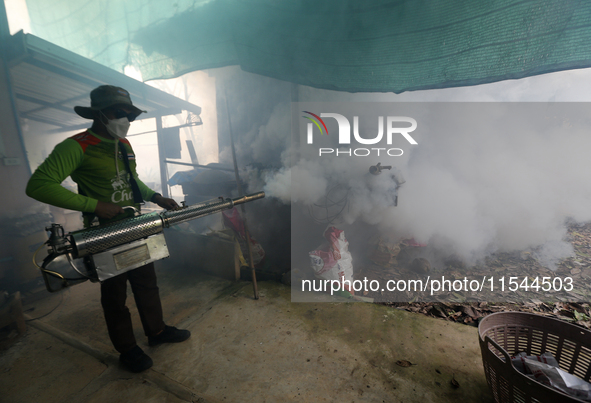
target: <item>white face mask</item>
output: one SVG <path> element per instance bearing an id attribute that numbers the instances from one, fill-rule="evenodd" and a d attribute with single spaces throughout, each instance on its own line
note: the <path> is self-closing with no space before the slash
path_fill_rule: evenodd
<path id="1" fill-rule="evenodd" d="M 125 138 L 128 132 L 130 125 L 130 123 L 127 117 L 122 117 L 124 118 L 114 119 L 108 120 L 105 126 L 109 134 L 114 137 L 121 139 Z"/>

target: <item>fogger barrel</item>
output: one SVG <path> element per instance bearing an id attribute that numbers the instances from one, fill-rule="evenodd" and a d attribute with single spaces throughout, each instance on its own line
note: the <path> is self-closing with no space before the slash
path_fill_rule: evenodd
<path id="1" fill-rule="evenodd" d="M 232 208 L 237 205 L 266 197 L 264 192 L 259 192 L 234 199 L 219 199 L 200 203 L 179 209 L 158 213 L 150 213 L 126 219 L 110 224 L 94 228 L 90 228 L 71 233 L 71 240 L 74 250 L 72 255 L 77 258 L 95 254 L 120 245 L 138 240 L 162 232 L 166 228 L 191 220 Z"/>

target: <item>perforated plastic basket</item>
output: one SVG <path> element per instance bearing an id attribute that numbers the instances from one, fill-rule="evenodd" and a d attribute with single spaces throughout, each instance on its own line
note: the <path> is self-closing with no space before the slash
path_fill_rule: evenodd
<path id="1" fill-rule="evenodd" d="M 550 402 L 554 403 L 567 402 L 584 402 L 582 400 L 572 397 L 530 379 L 515 369 L 509 357 L 519 352 L 525 352 L 529 355 L 539 355 L 545 352 L 551 352 L 559 363 L 560 368 L 587 381 L 591 378 L 591 332 L 565 322 L 543 316 L 519 312 L 502 312 L 487 316 L 479 324 L 479 338 L 485 374 L 488 384 L 497 403 L 514 402 Z"/>

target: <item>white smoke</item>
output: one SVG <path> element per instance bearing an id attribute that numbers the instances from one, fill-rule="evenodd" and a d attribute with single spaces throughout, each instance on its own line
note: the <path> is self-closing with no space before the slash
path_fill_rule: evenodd
<path id="1" fill-rule="evenodd" d="M 465 257 L 479 257 L 493 250 L 520 250 L 547 244 L 556 245 L 545 249 L 568 254 L 572 250 L 568 247 L 556 248 L 566 233 L 565 220 L 586 221 L 591 220 L 591 187 L 588 183 L 587 173 L 591 168 L 591 160 L 586 157 L 591 146 L 591 139 L 585 130 L 566 130 L 555 133 L 545 131 L 540 127 L 529 128 L 521 127 L 512 132 L 499 130 L 492 116 L 489 130 L 480 130 L 476 127 L 450 135 L 432 135 L 422 141 L 420 151 L 415 154 L 408 167 L 407 180 L 397 209 L 384 218 L 383 227 L 395 226 L 406 230 L 422 241 L 429 241 L 436 237 L 442 237 L 450 241 L 457 252 Z M 544 253 L 543 257 L 549 258 L 553 253 Z"/>
<path id="2" fill-rule="evenodd" d="M 269 196 L 278 198 L 287 203 L 292 201 L 297 203 L 300 202 L 306 205 L 314 204 L 321 195 L 325 194 L 327 189 L 327 180 L 324 176 L 325 172 L 317 162 L 303 161 L 292 168 L 282 168 L 277 173 L 269 175 L 264 190 Z M 292 180 L 292 174 L 298 179 Z"/>
<path id="3" fill-rule="evenodd" d="M 461 129 L 450 121 L 450 127 L 430 127 L 420 133 L 419 144 L 407 159 L 387 158 L 351 158 L 343 157 L 314 160 L 299 159 L 292 168 L 287 167 L 267 178 L 265 189 L 269 196 L 307 205 L 322 203 L 331 187 L 337 184 L 349 188 L 347 208 L 341 214 L 341 221 L 350 225 L 358 220 L 377 226 L 383 234 L 411 237 L 432 245 L 442 245 L 471 262 L 491 252 L 518 250 L 542 246 L 537 256 L 550 268 L 560 258 L 572 253 L 572 247 L 563 241 L 566 232 L 565 222 L 570 219 L 578 222 L 591 220 L 591 188 L 587 176 L 591 169 L 591 158 L 586 157 L 591 149 L 591 136 L 587 136 L 587 121 L 566 122 L 540 118 L 539 112 L 552 114 L 545 106 L 501 104 L 467 105 L 457 104 L 459 108 L 471 110 L 463 121 Z M 393 206 L 396 185 L 389 171 L 379 176 L 368 175 L 368 167 L 378 162 L 387 165 L 397 165 L 406 181 L 398 191 L 399 205 Z M 530 113 L 532 118 L 501 125 L 513 108 L 521 108 L 524 115 Z M 471 113 L 480 108 L 487 113 Z"/>
<path id="4" fill-rule="evenodd" d="M 252 127 L 249 131 L 243 134 L 239 133 L 233 135 L 237 138 L 238 145 L 236 149 L 237 158 L 243 163 L 263 162 L 267 165 L 276 166 L 280 166 L 282 162 L 282 153 L 289 149 L 291 142 L 289 118 L 290 111 L 288 103 L 279 103 L 273 109 L 269 119 L 264 125 Z M 220 160 L 225 161 L 232 161 L 231 150 L 229 147 L 222 150 L 220 154 Z"/>
<path id="5" fill-rule="evenodd" d="M 515 106 L 510 103 L 487 111 L 485 123 L 481 116 L 464 114 L 465 126 L 463 130 L 449 131 L 431 127 L 421 132 L 418 146 L 397 159 L 371 158 L 317 160 L 308 159 L 290 146 L 291 117 L 288 102 L 276 105 L 268 121 L 252 130 L 240 141 L 242 150 L 253 161 L 263 165 L 280 163 L 283 167 L 261 175 L 268 198 L 276 198 L 287 204 L 310 206 L 324 202 L 336 185 L 348 189 L 347 208 L 342 211 L 341 222 L 348 224 L 363 222 L 373 225 L 384 234 L 396 237 L 414 237 L 418 241 L 444 248 L 472 261 L 492 252 L 538 248 L 535 256 L 551 267 L 559 259 L 572 253 L 572 247 L 564 241 L 567 221 L 585 222 L 591 220 L 591 188 L 588 176 L 591 171 L 591 138 L 588 134 L 591 123 L 585 121 L 584 109 L 559 125 L 553 119 L 553 110 L 547 109 L 547 117 L 524 123 L 520 122 L 510 130 L 500 130 L 496 125 Z M 591 75 L 591 71 L 575 71 L 476 87 L 405 94 L 347 94 L 299 87 L 299 99 L 319 101 L 429 101 L 433 100 L 476 101 L 522 101 L 539 100 L 566 101 L 570 98 L 588 101 L 576 93 L 576 82 Z M 404 177 L 405 182 L 398 190 L 398 206 L 392 206 L 396 188 L 391 170 L 379 176 L 368 175 L 368 167 L 378 162 L 398 168 L 397 177 Z"/>

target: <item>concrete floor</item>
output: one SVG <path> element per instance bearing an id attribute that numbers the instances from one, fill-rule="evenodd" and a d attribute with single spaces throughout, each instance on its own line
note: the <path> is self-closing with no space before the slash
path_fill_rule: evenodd
<path id="1" fill-rule="evenodd" d="M 118 367 L 118 355 L 110 344 L 100 308 L 98 285 L 87 282 L 26 306 L 30 318 L 38 317 L 59 307 L 45 317 L 27 322 L 28 332 L 8 349 L 0 352 L 0 402 L 9 402 L 188 402 L 492 402 L 483 372 L 476 328 L 460 325 L 374 304 L 340 302 L 290 303 L 290 288 L 277 283 L 259 282 L 260 300 L 253 300 L 251 282 L 235 283 L 182 270 L 169 270 L 159 267 L 158 271 L 166 323 L 192 330 L 191 339 L 179 344 L 148 347 L 131 296 L 129 300 L 139 345 L 154 359 L 154 368 L 139 374 L 130 373 Z M 395 363 L 400 360 L 407 360 L 415 365 L 403 368 Z M 455 390 L 449 383 L 454 376 L 461 386 Z"/>

